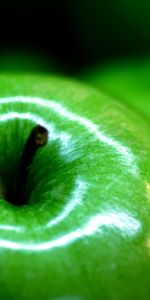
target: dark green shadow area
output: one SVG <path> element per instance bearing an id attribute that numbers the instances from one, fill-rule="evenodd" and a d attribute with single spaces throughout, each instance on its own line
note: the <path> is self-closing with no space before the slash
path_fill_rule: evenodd
<path id="1" fill-rule="evenodd" d="M 5 72 L 26 73 L 43 73 L 54 74 L 58 72 L 61 72 L 61 67 L 51 58 L 44 57 L 44 55 L 39 53 L 35 51 L 27 51 L 17 50 L 17 49 L 10 52 L 10 51 L 1 52 L 0 55 L 0 72 Z"/>

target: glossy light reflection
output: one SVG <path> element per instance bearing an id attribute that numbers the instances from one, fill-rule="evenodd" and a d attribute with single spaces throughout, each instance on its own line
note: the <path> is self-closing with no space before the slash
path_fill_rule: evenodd
<path id="1" fill-rule="evenodd" d="M 4 231 L 8 231 L 23 232 L 24 231 L 23 228 L 17 226 L 7 225 L 0 225 L 0 230 Z"/>
<path id="2" fill-rule="evenodd" d="M 97 233 L 99 238 L 103 233 L 103 227 L 108 228 L 108 230 L 112 229 L 117 231 L 125 236 L 131 237 L 136 235 L 139 230 L 140 230 L 141 226 L 140 222 L 133 217 L 126 213 L 122 212 L 112 212 L 114 211 L 106 213 L 101 213 L 89 218 L 88 222 L 81 227 L 73 231 L 53 240 L 47 242 L 35 243 L 31 243 L 25 244 L 20 242 L 16 242 L 4 240 L 0 240 L 0 247 L 9 249 L 13 250 L 36 251 L 43 251 L 61 247 L 66 246 L 84 237 L 93 235 Z"/>
<path id="3" fill-rule="evenodd" d="M 136 164 L 134 155 L 133 154 L 130 149 L 114 139 L 108 136 L 101 130 L 100 130 L 99 126 L 95 124 L 90 120 L 84 117 L 82 117 L 72 112 L 71 112 L 61 104 L 53 100 L 44 99 L 35 97 L 25 96 L 13 96 L 15 97 L 11 97 L 1 98 L 0 100 L 1 106 L 2 104 L 15 103 L 28 103 L 48 108 L 54 111 L 64 118 L 68 119 L 68 121 L 72 121 L 78 123 L 86 128 L 91 134 L 102 143 L 106 144 L 115 149 L 115 150 L 122 159 L 123 164 L 127 167 L 128 171 L 134 175 L 138 175 L 138 169 Z"/>
<path id="4" fill-rule="evenodd" d="M 80 178 L 77 178 L 74 190 L 73 191 L 71 196 L 69 196 L 69 202 L 65 207 L 62 212 L 63 213 L 59 213 L 59 215 L 48 223 L 46 226 L 48 228 L 49 228 L 59 223 L 65 219 L 66 217 L 70 215 L 70 214 L 76 207 L 82 203 L 82 199 L 89 185 L 85 181 Z"/>

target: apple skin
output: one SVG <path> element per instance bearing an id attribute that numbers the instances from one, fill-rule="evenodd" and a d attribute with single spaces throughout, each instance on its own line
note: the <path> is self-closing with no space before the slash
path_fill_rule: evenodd
<path id="1" fill-rule="evenodd" d="M 150 60 L 149 56 L 144 58 L 130 59 L 115 61 L 108 63 L 102 67 L 97 67 L 83 73 L 81 77 L 89 83 L 101 89 L 117 98 L 121 100 L 132 107 L 132 109 L 137 109 L 141 113 L 149 118 L 150 118 Z"/>
<path id="2" fill-rule="evenodd" d="M 38 299 L 48 300 L 53 299 L 101 299 L 106 300 L 149 299 L 150 290 L 150 160 L 149 125 L 140 116 L 104 94 L 85 85 L 67 79 L 44 76 L 1 74 L 0 79 L 1 86 L 0 93 L 0 144 L 1 190 L 11 186 L 24 142 L 33 126 L 37 123 L 47 126 L 49 133 L 49 141 L 46 146 L 39 150 L 32 164 L 26 186 L 26 191 L 29 201 L 28 205 L 17 207 L 0 198 L 0 299 L 11 299 L 29 300 Z"/>

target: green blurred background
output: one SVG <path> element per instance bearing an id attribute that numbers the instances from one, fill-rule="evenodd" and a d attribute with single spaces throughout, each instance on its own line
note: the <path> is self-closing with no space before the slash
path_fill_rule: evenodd
<path id="1" fill-rule="evenodd" d="M 107 1 L 93 0 L 31 1 L 27 0 L 17 1 L 2 0 L 0 4 L 0 26 L 1 30 L 0 45 L 0 71 L 10 71 L 58 73 L 82 79 L 102 89 L 132 106 L 136 106 L 139 111 L 150 116 L 150 106 L 149 102 L 150 88 L 150 62 L 149 58 L 150 50 L 150 1 L 144 0 L 105 0 Z"/>

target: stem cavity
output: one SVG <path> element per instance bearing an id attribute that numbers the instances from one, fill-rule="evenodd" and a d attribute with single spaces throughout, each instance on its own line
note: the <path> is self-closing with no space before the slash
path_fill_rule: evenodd
<path id="1" fill-rule="evenodd" d="M 28 138 L 27 139 L 23 149 L 22 155 L 21 156 L 19 165 L 16 176 L 16 180 L 14 184 L 13 191 L 11 195 L 9 195 L 9 198 L 11 198 L 9 202 L 13 203 L 13 204 L 21 206 L 27 203 L 27 200 L 25 196 L 25 185 L 27 181 L 27 177 L 28 177 L 31 165 L 36 154 L 39 148 L 43 147 L 47 143 L 48 139 L 48 132 L 46 128 L 40 125 L 36 125 L 32 130 Z"/>

